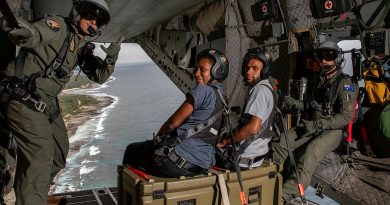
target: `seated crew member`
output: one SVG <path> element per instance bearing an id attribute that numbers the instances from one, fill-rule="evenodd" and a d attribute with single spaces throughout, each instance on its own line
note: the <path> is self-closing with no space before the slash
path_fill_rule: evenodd
<path id="1" fill-rule="evenodd" d="M 276 94 L 273 90 L 274 79 L 269 77 L 270 63 L 271 63 L 269 55 L 258 49 L 252 49 L 247 52 L 243 60 L 242 75 L 244 78 L 244 83 L 250 88 L 248 96 L 246 100 L 244 109 L 237 129 L 235 129 L 232 133 L 234 141 L 239 144 L 239 166 L 243 168 L 256 167 L 260 166 L 262 163 L 269 150 L 268 145 L 270 139 L 270 135 L 269 131 L 275 111 L 274 108 L 276 105 Z M 217 147 L 222 148 L 224 154 L 220 155 L 220 154 L 217 155 L 218 165 L 228 169 L 234 169 L 234 165 L 231 157 L 232 151 L 230 134 L 222 137 L 221 141 L 217 145 Z"/>
<path id="2" fill-rule="evenodd" d="M 296 170 L 298 182 L 306 188 L 310 183 L 312 175 L 321 159 L 322 159 L 338 147 L 342 139 L 342 129 L 351 121 L 354 108 L 354 104 L 358 95 L 358 85 L 354 83 L 350 77 L 342 73 L 340 64 L 342 60 L 340 49 L 336 43 L 332 41 L 325 41 L 316 48 L 315 53 L 320 65 L 321 81 L 314 91 L 313 95 L 313 99 L 309 99 L 309 107 L 307 108 L 310 119 L 302 119 L 302 124 L 288 130 L 285 137 L 281 137 L 279 142 L 272 143 L 271 146 L 273 151 L 272 160 L 276 163 L 283 164 L 288 156 L 288 148 L 294 150 L 302 146 L 306 146 L 305 152 L 299 159 Z M 288 202 L 298 196 L 298 186 L 295 180 L 287 178 L 283 186 L 283 198 L 284 202 Z M 283 102 L 288 106 L 303 110 L 305 106 L 303 102 L 290 97 L 286 96 Z"/>
<path id="3" fill-rule="evenodd" d="M 184 102 L 176 111 L 162 126 L 153 140 L 129 144 L 126 149 L 123 160 L 124 165 L 128 164 L 136 168 L 141 169 L 152 175 L 163 177 L 168 177 L 191 176 L 204 173 L 209 167 L 215 164 L 215 151 L 214 147 L 218 138 L 217 132 L 220 120 L 216 120 L 210 127 L 202 130 L 198 125 L 205 125 L 203 123 L 222 111 L 222 103 L 224 96 L 224 87 L 222 83 L 227 76 L 229 71 L 229 65 L 225 55 L 214 49 L 207 49 L 200 52 L 196 58 L 196 66 L 194 71 L 194 75 L 197 85 L 188 93 Z"/>

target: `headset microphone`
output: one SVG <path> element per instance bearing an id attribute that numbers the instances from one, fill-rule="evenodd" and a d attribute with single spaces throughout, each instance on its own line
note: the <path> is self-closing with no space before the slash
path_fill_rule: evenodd
<path id="1" fill-rule="evenodd" d="M 92 26 L 88 26 L 88 28 L 87 29 L 89 34 L 88 35 L 92 37 L 97 35 L 100 36 L 101 34 L 100 30 L 98 29 L 99 30 L 95 30 Z"/>

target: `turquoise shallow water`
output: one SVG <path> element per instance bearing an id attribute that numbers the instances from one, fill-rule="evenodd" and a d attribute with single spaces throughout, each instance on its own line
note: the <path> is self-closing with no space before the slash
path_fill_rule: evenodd
<path id="1" fill-rule="evenodd" d="M 101 111 L 101 114 L 88 121 L 83 125 L 79 127 L 75 135 L 70 138 L 70 147 L 80 146 L 80 149 L 70 152 L 67 159 L 67 166 L 59 175 L 55 192 L 61 192 L 81 190 L 102 187 L 116 186 L 116 166 L 121 163 L 123 154 L 127 144 L 152 138 L 152 133 L 157 132 L 160 127 L 171 114 L 177 109 L 184 99 L 184 95 L 166 76 L 157 66 L 151 63 L 144 64 L 119 64 L 116 69 L 113 75 L 113 80 L 96 89 L 80 90 L 71 91 L 80 94 L 105 95 L 111 96 L 115 100 L 113 104 Z"/>

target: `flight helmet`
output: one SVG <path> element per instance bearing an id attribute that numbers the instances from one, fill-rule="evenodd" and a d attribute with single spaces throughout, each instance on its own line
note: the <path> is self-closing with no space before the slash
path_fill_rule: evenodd
<path id="1" fill-rule="evenodd" d="M 92 19 L 96 20 L 97 23 L 97 27 L 100 28 L 105 25 L 110 21 L 110 15 L 107 3 L 103 0 L 74 0 L 72 9 L 70 15 L 71 20 L 75 24 L 79 21 L 81 17 L 88 19 Z"/>
<path id="2" fill-rule="evenodd" d="M 341 50 L 339 46 L 333 41 L 325 41 L 321 43 L 320 43 L 318 47 L 315 50 L 315 57 L 319 60 L 324 60 L 322 59 L 329 60 L 335 60 L 336 64 L 339 65 L 341 64 L 342 60 Z"/>
<path id="3" fill-rule="evenodd" d="M 214 59 L 214 63 L 211 69 L 211 77 L 215 80 L 222 82 L 227 78 L 229 71 L 229 63 L 225 55 L 224 55 L 219 51 L 215 49 L 206 49 L 202 51 L 196 56 L 196 61 L 204 57 L 210 57 Z"/>
<path id="4" fill-rule="evenodd" d="M 263 64 L 263 68 L 260 74 L 260 79 L 265 79 L 269 76 L 270 72 L 271 59 L 269 55 L 264 51 L 259 48 L 253 48 L 255 49 L 250 49 L 245 55 L 243 59 L 242 67 L 242 71 L 241 73 L 244 78 L 246 71 L 246 66 L 249 60 L 252 59 L 256 59 L 262 62 Z"/>
<path id="5" fill-rule="evenodd" d="M 317 47 L 314 52 L 316 60 L 322 61 L 324 58 L 326 61 L 330 61 L 334 60 L 336 65 L 336 68 L 335 68 L 331 66 L 324 66 L 320 71 L 321 75 L 327 75 L 336 72 L 340 67 L 343 60 L 340 47 L 333 41 L 325 41 L 321 43 L 320 43 L 318 47 Z"/>

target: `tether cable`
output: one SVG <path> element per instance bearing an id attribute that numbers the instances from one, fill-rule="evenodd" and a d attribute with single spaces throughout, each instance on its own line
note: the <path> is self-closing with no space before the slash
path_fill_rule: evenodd
<path id="1" fill-rule="evenodd" d="M 298 192 L 300 195 L 300 199 L 301 197 L 302 204 L 307 204 L 307 201 L 304 194 L 304 188 L 303 184 L 299 183 L 298 177 L 297 168 L 296 162 L 292 151 L 289 145 L 288 140 L 286 133 L 286 127 L 285 122 L 286 121 L 282 120 L 283 128 L 283 134 L 285 138 L 288 152 L 288 156 L 289 154 L 291 164 L 293 167 L 295 177 L 294 179 L 298 186 Z M 276 107 L 276 112 L 281 115 L 281 119 L 283 119 L 283 115 L 279 108 Z"/>

